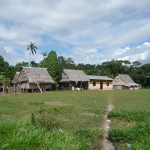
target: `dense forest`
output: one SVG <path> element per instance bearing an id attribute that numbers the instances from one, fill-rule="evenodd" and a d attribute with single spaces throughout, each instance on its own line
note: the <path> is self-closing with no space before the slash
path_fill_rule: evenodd
<path id="1" fill-rule="evenodd" d="M 74 60 L 71 58 L 66 58 L 62 56 L 57 56 L 56 52 L 55 51 L 51 51 L 47 54 L 48 53 L 42 53 L 43 57 L 43 59 L 40 63 L 36 63 L 35 61 L 27 62 L 19 62 L 14 66 L 10 65 L 7 61 L 6 62 L 2 56 L 0 56 L 0 80 L 8 79 L 12 80 L 14 76 L 15 72 L 20 71 L 21 67 L 28 67 L 29 65 L 32 67 L 44 67 L 48 69 L 48 71 L 55 81 L 55 85 L 57 89 L 59 86 L 59 79 L 60 81 L 62 71 L 64 68 L 69 69 L 74 69 L 83 70 L 86 74 L 91 75 L 96 75 L 107 76 L 113 78 L 119 74 L 128 74 L 132 77 L 135 82 L 140 84 L 144 87 L 150 87 L 150 63 L 146 64 L 141 64 L 141 63 L 137 61 L 133 62 L 121 60 L 113 60 L 104 62 L 101 64 L 82 64 L 84 63 L 75 64 Z"/>

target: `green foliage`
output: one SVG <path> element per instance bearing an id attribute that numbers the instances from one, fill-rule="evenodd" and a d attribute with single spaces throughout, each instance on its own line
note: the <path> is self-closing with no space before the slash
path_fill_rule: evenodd
<path id="1" fill-rule="evenodd" d="M 61 75 L 63 69 L 76 69 L 76 65 L 73 60 L 72 58 L 64 58 L 63 56 L 59 56 L 58 58 L 59 66 L 59 74 Z"/>
<path id="2" fill-rule="evenodd" d="M 30 63 L 31 67 L 43 67 L 48 69 L 48 71 L 54 80 L 55 82 L 55 88 L 59 88 L 59 81 L 61 78 L 62 70 L 65 69 L 76 69 L 83 70 L 86 74 L 91 75 L 96 75 L 107 76 L 113 78 L 114 78 L 119 74 L 129 74 L 134 81 L 144 87 L 150 87 L 150 64 L 146 64 L 142 65 L 140 62 L 136 61 L 131 63 L 130 61 L 126 60 L 113 60 L 107 61 L 97 65 L 93 64 L 82 64 L 84 63 L 75 64 L 74 60 L 71 58 L 66 58 L 62 56 L 57 57 L 57 55 L 55 51 L 50 51 L 49 53 L 45 52 L 40 54 L 44 55 L 43 56 L 43 60 L 39 63 L 34 62 L 36 61 L 31 61 Z M 19 62 L 14 66 L 16 67 L 10 66 L 9 66 L 8 62 L 4 60 L 2 56 L 0 56 L 0 75 L 4 75 L 7 78 L 12 79 L 15 73 L 15 71 L 20 71 L 21 68 L 29 66 L 29 62 Z M 30 50 L 30 54 L 35 54 L 37 48 L 34 43 L 31 42 L 26 49 Z"/>
<path id="3" fill-rule="evenodd" d="M 10 66 L 6 68 L 8 69 L 5 70 L 4 76 L 8 79 L 12 80 L 16 72 L 16 68 L 14 66 Z"/>
<path id="4" fill-rule="evenodd" d="M 4 59 L 1 55 L 0 57 L 0 73 L 3 72 L 7 71 L 6 70 L 9 66 L 8 62 L 4 60 Z"/>
<path id="5" fill-rule="evenodd" d="M 52 117 L 48 115 L 45 115 L 47 114 L 43 111 L 41 110 L 35 113 L 31 113 L 31 123 L 37 127 L 40 128 L 45 128 L 47 130 L 53 130 L 51 129 L 56 128 L 60 125 L 59 124 L 54 117 Z"/>
<path id="6" fill-rule="evenodd" d="M 54 79 L 56 88 L 58 88 L 58 83 L 59 75 L 58 71 L 59 73 L 59 66 L 56 52 L 55 51 L 51 51 L 48 55 L 47 58 L 44 59 L 42 63 L 41 61 L 41 67 L 43 67 L 47 68 L 47 69 L 49 73 L 52 77 Z"/>
<path id="7" fill-rule="evenodd" d="M 23 62 L 25 61 L 21 62 L 20 62 L 15 65 L 15 67 L 17 71 L 20 71 L 22 67 L 28 67 L 29 66 L 29 62 Z"/>
<path id="8" fill-rule="evenodd" d="M 5 76 L 4 75 L 0 75 L 0 80 L 4 80 L 5 78 Z"/>

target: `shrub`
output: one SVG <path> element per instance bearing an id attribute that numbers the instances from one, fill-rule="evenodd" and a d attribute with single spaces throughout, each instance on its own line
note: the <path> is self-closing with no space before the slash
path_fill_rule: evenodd
<path id="1" fill-rule="evenodd" d="M 56 128 L 60 125 L 59 124 L 56 120 L 56 119 L 49 115 L 46 115 L 44 111 L 40 110 L 42 111 L 38 111 L 36 114 L 32 113 L 31 114 L 31 123 L 37 127 L 40 128 L 45 128 L 46 130 L 50 130 L 54 128 Z"/>

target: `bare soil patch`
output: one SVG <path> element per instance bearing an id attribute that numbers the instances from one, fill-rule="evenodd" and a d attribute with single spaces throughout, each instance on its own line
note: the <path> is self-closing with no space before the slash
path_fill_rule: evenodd
<path id="1" fill-rule="evenodd" d="M 86 116 L 99 116 L 97 114 L 89 112 L 84 112 L 83 115 Z"/>
<path id="2" fill-rule="evenodd" d="M 112 143 L 111 144 L 111 140 L 110 142 L 108 138 L 108 132 L 110 127 L 110 123 L 111 119 L 110 121 L 108 117 L 108 112 L 110 111 L 115 107 L 111 104 L 109 104 L 107 108 L 107 111 L 109 111 L 104 115 L 102 128 L 103 128 L 105 133 L 104 134 L 102 142 L 102 150 L 115 150 L 115 149 Z"/>
<path id="3" fill-rule="evenodd" d="M 70 104 L 66 104 L 59 101 L 54 101 L 56 102 L 45 102 L 43 103 L 47 105 L 58 106 L 70 106 Z"/>

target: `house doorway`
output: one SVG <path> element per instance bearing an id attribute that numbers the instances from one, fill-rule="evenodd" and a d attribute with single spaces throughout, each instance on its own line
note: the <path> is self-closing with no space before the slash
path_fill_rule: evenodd
<path id="1" fill-rule="evenodd" d="M 103 90 L 103 82 L 101 80 L 100 85 L 100 89 Z"/>

